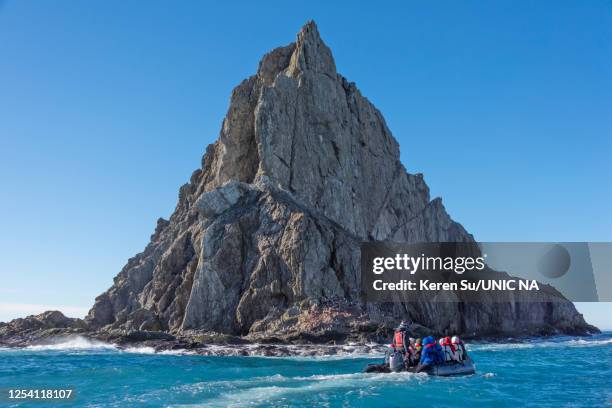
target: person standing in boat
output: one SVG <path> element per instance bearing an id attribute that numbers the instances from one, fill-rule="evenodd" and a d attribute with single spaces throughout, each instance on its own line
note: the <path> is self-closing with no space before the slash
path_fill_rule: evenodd
<path id="1" fill-rule="evenodd" d="M 401 352 L 407 365 L 410 360 L 410 346 L 409 337 L 407 332 L 409 325 L 406 321 L 402 321 L 399 326 L 395 330 L 393 340 L 393 345 L 396 351 Z"/>

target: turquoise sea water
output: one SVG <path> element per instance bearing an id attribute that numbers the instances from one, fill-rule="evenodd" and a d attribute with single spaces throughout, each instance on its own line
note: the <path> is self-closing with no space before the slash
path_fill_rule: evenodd
<path id="1" fill-rule="evenodd" d="M 307 357 L 282 358 L 266 357 L 211 357 L 191 355 L 152 354 L 150 349 L 118 350 L 110 346 L 81 341 L 20 351 L 0 349 L 0 388 L 74 388 L 76 399 L 61 404 L 0 402 L 0 406 L 74 406 L 107 407 L 288 406 L 306 407 L 317 406 L 340 407 L 379 406 L 402 407 L 410 406 L 455 407 L 493 406 L 498 407 L 593 407 L 612 406 L 612 332 L 589 338 L 563 337 L 517 343 L 512 342 L 467 345 L 477 366 L 477 374 L 465 377 L 436 378 L 421 374 L 366 374 L 360 372 L 367 363 L 380 361 L 380 355 L 353 355 L 321 358 Z"/>

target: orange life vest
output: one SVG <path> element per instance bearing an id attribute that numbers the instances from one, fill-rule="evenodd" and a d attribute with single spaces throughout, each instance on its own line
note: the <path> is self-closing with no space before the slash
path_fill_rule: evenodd
<path id="1" fill-rule="evenodd" d="M 394 343 L 396 347 L 397 348 L 403 348 L 403 332 L 397 331 L 396 331 L 394 335 Z"/>

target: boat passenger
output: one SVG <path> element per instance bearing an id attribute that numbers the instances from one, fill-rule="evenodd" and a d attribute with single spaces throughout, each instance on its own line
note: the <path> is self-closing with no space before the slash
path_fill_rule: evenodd
<path id="1" fill-rule="evenodd" d="M 415 342 L 415 362 L 418 363 L 420 362 L 421 355 L 422 349 L 422 340 L 421 338 L 417 338 Z"/>
<path id="2" fill-rule="evenodd" d="M 451 338 L 447 336 L 448 337 L 441 338 L 440 341 L 444 354 L 445 358 L 445 362 L 460 361 L 458 357 L 457 350 L 457 349 L 452 343 Z"/>
<path id="3" fill-rule="evenodd" d="M 453 336 L 451 340 L 451 343 L 455 346 L 457 355 L 458 361 L 463 361 L 467 359 L 467 351 L 466 351 L 464 343 L 462 342 L 458 336 Z"/>
<path id="4" fill-rule="evenodd" d="M 428 336 L 422 340 L 423 347 L 420 360 L 420 364 L 417 368 L 416 372 L 422 371 L 428 367 L 432 365 L 436 365 L 442 363 L 444 359 L 443 353 L 441 347 L 435 340 L 432 336 Z"/>
<path id="5" fill-rule="evenodd" d="M 409 354 L 409 339 L 407 335 L 408 324 L 403 320 L 400 325 L 395 329 L 393 340 L 393 344 L 396 350 L 399 351 L 405 355 Z"/>
<path id="6" fill-rule="evenodd" d="M 420 355 L 419 354 L 417 358 L 417 348 L 416 339 L 411 337 L 410 339 L 411 349 L 411 354 L 413 365 L 417 365 L 420 359 Z"/>
<path id="7" fill-rule="evenodd" d="M 416 339 L 412 337 L 410 337 L 409 340 L 410 346 L 414 349 L 415 349 L 416 343 Z"/>
<path id="8" fill-rule="evenodd" d="M 436 363 L 439 364 L 443 363 L 445 359 L 444 357 L 444 353 L 441 346 L 437 343 L 434 340 L 435 348 L 435 355 L 437 359 Z"/>
<path id="9" fill-rule="evenodd" d="M 417 365 L 419 361 L 416 357 L 416 346 L 415 339 L 411 337 L 408 340 L 408 352 L 406 360 L 406 366 L 408 367 L 412 367 Z"/>

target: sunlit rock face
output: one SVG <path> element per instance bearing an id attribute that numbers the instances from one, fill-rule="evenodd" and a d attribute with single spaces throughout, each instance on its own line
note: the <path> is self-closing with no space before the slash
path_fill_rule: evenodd
<path id="1" fill-rule="evenodd" d="M 264 55 L 257 73 L 235 87 L 217 142 L 207 147 L 201 166 L 180 190 L 178 204 L 169 220 L 160 219 L 146 249 L 129 260 L 108 291 L 98 297 L 86 320 L 91 327 L 100 330 L 124 329 L 182 333 L 195 330 L 283 339 L 326 340 L 372 333 L 391 326 L 400 319 L 411 319 L 431 331 L 486 335 L 581 333 L 592 329 L 570 303 L 554 291 L 546 292 L 538 302 L 520 303 L 510 295 L 494 302 L 490 295 L 484 295 L 480 303 L 462 303 L 460 294 L 450 292 L 448 302 L 435 303 L 425 298 L 407 298 L 396 304 L 371 304 L 361 300 L 359 246 L 362 241 L 427 242 L 448 241 L 473 242 L 473 237 L 449 217 L 440 199 L 430 200 L 429 190 L 420 174 L 408 174 L 399 159 L 399 147 L 380 112 L 359 92 L 355 84 L 338 74 L 331 51 L 323 42 L 313 21 L 302 27 L 295 42 Z"/>

